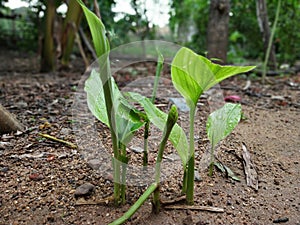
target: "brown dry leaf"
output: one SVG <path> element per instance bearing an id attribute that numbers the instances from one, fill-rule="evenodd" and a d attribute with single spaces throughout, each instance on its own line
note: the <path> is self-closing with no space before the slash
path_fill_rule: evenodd
<path id="1" fill-rule="evenodd" d="M 250 157 L 250 153 L 249 153 L 245 144 L 243 143 L 242 144 L 243 153 L 242 154 L 243 158 L 243 162 L 244 170 L 246 175 L 246 179 L 247 185 L 253 188 L 257 191 L 258 189 L 258 175 L 256 170 L 255 169 L 254 165 L 251 161 Z"/>

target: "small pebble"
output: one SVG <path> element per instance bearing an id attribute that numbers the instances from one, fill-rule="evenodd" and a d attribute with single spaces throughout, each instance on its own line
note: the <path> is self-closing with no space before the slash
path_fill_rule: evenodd
<path id="1" fill-rule="evenodd" d="M 280 218 L 273 220 L 273 223 L 284 223 L 289 221 L 289 218 L 285 217 L 281 217 L 283 218 Z"/>
<path id="2" fill-rule="evenodd" d="M 75 193 L 74 192 L 75 197 L 85 196 L 89 195 L 94 191 L 95 187 L 93 184 L 89 183 L 86 183 L 82 185 L 78 187 L 77 186 Z"/>
<path id="3" fill-rule="evenodd" d="M 197 181 L 202 181 L 202 180 L 198 171 L 196 169 L 194 172 L 194 180 Z"/>
<path id="4" fill-rule="evenodd" d="M 101 161 L 97 159 L 94 159 L 90 160 L 87 162 L 90 168 L 91 167 L 93 169 L 98 170 L 101 165 Z"/>
<path id="5" fill-rule="evenodd" d="M 281 184 L 280 183 L 279 180 L 275 178 L 274 180 L 274 184 L 277 185 Z"/>
<path id="6" fill-rule="evenodd" d="M 9 168 L 7 167 L 1 167 L 0 170 L 0 172 L 4 172 L 4 173 L 8 172 Z"/>
<path id="7" fill-rule="evenodd" d="M 34 181 L 38 181 L 44 179 L 44 176 L 41 174 L 37 173 L 33 173 L 29 175 L 29 178 Z"/>

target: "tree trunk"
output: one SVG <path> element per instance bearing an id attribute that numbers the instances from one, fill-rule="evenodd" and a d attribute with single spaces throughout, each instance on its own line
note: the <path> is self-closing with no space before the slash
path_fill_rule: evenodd
<path id="1" fill-rule="evenodd" d="M 208 25 L 207 36 L 207 40 L 208 58 L 217 58 L 221 60 L 221 64 L 225 64 L 227 59 L 228 39 L 229 14 L 230 10 L 230 0 L 210 0 L 210 12 Z"/>
<path id="2" fill-rule="evenodd" d="M 43 35 L 43 40 L 41 56 L 41 66 L 40 71 L 43 72 L 48 72 L 53 71 L 55 70 L 56 62 L 56 57 L 54 45 L 53 34 L 53 30 L 54 22 L 56 11 L 56 1 L 54 0 L 50 0 L 46 1 L 45 22 L 44 30 Z"/>
<path id="3" fill-rule="evenodd" d="M 63 66 L 68 66 L 71 53 L 72 53 L 74 42 L 82 16 L 82 10 L 80 5 L 75 0 L 73 1 L 69 1 L 68 9 L 66 17 L 64 22 L 62 36 L 62 42 L 61 40 L 62 46 L 62 57 L 61 62 Z"/>
<path id="4" fill-rule="evenodd" d="M 262 34 L 264 46 L 264 50 L 265 54 L 266 54 L 271 34 L 270 29 L 269 23 L 268 16 L 266 1 L 264 0 L 256 0 L 256 10 L 258 23 L 260 30 L 260 31 Z M 272 69 L 276 69 L 276 59 L 275 48 L 273 44 L 272 44 L 270 52 L 269 60 L 268 64 Z"/>
<path id="5" fill-rule="evenodd" d="M 13 132 L 18 131 L 23 131 L 24 128 L 23 127 L 11 113 L 9 113 L 0 103 L 0 134 Z"/>

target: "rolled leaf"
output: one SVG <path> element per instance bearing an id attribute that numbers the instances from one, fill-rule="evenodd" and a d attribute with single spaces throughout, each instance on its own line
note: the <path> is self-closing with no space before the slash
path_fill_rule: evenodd
<path id="1" fill-rule="evenodd" d="M 168 115 L 162 111 L 157 108 L 151 101 L 151 100 L 137 93 L 128 92 L 126 96 L 127 96 L 142 105 L 146 113 L 148 118 L 156 127 L 162 131 L 163 131 L 166 124 Z M 188 143 L 186 135 L 182 128 L 176 123 L 171 132 L 169 139 L 177 151 L 181 159 L 184 166 L 185 167 L 187 163 L 188 157 Z"/>

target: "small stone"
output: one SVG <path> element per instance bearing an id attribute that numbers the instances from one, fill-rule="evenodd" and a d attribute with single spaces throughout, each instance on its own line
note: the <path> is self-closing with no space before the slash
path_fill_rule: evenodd
<path id="1" fill-rule="evenodd" d="M 188 107 L 184 98 L 169 98 L 169 100 L 171 104 L 175 104 L 179 111 L 186 112 L 190 111 L 189 110 L 189 107 Z"/>
<path id="2" fill-rule="evenodd" d="M 29 175 L 29 178 L 34 181 L 39 181 L 45 178 L 44 177 L 42 174 L 38 173 L 33 173 Z"/>
<path id="3" fill-rule="evenodd" d="M 191 215 L 188 216 L 182 220 L 182 224 L 185 225 L 189 225 L 193 224 L 193 219 Z"/>
<path id="4" fill-rule="evenodd" d="M 197 181 L 202 181 L 202 180 L 198 171 L 196 169 L 194 172 L 194 180 Z"/>
<path id="5" fill-rule="evenodd" d="M 280 218 L 273 220 L 273 223 L 284 223 L 289 221 L 289 218 L 285 217 L 281 217 L 283 218 Z"/>
<path id="6" fill-rule="evenodd" d="M 69 135 L 70 133 L 70 129 L 66 128 L 62 128 L 60 132 L 61 135 Z"/>
<path id="7" fill-rule="evenodd" d="M 141 153 L 145 150 L 143 148 L 139 147 L 132 146 L 131 148 L 130 146 L 130 150 L 131 150 L 136 153 Z"/>
<path id="8" fill-rule="evenodd" d="M 98 170 L 101 165 L 101 161 L 97 159 L 94 159 L 90 160 L 87 162 L 89 167 L 91 167 L 93 169 Z"/>
<path id="9" fill-rule="evenodd" d="M 4 173 L 8 172 L 9 168 L 7 167 L 0 167 L 0 172 L 4 172 Z"/>
<path id="10" fill-rule="evenodd" d="M 281 184 L 280 183 L 279 180 L 275 178 L 274 180 L 274 184 L 277 185 Z"/>
<path id="11" fill-rule="evenodd" d="M 86 183 L 82 185 L 78 187 L 77 186 L 75 193 L 74 192 L 75 197 L 85 196 L 89 195 L 94 191 L 95 187 L 93 184 L 89 183 Z"/>

